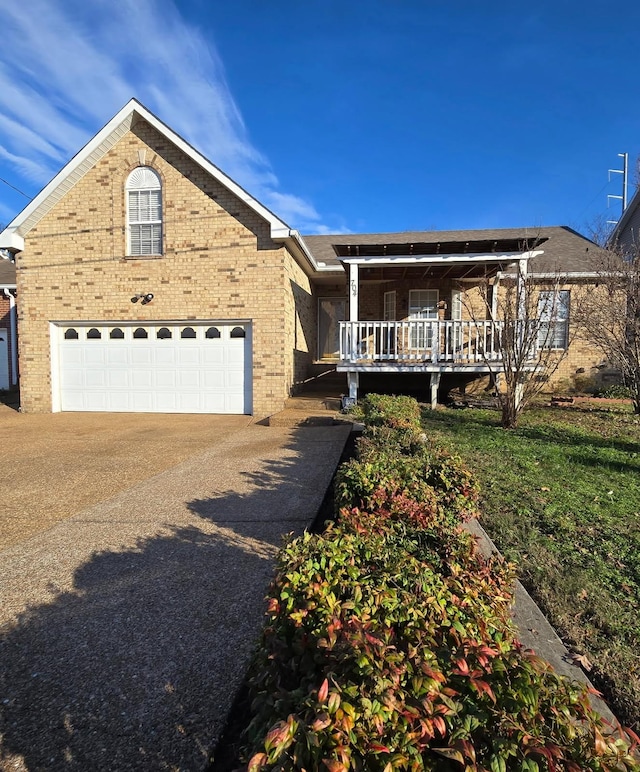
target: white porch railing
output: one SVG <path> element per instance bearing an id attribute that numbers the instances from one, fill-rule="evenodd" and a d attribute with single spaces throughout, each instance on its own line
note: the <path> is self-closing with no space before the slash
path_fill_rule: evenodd
<path id="1" fill-rule="evenodd" d="M 405 321 L 372 321 L 340 322 L 340 360 L 348 362 L 418 362 L 471 364 L 501 360 L 499 338 L 503 326 L 501 322 L 484 321 L 424 320 Z"/>

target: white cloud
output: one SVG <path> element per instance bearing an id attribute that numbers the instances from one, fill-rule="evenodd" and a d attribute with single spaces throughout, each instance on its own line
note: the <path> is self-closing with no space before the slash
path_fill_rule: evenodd
<path id="1" fill-rule="evenodd" d="M 48 0 L 30 0 L 26 2 L 4 3 L 0 9 L 0 24 L 5 40 L 20 40 L 19 53 L 6 46 L 0 50 L 0 158 L 22 179 L 42 186 L 133 96 L 138 99 L 224 171 L 291 225 L 307 230 L 325 227 L 312 204 L 297 196 L 280 191 L 278 180 L 267 160 L 252 143 L 227 83 L 223 64 L 214 47 L 197 27 L 187 24 L 171 0 L 67 0 L 55 4 Z"/>

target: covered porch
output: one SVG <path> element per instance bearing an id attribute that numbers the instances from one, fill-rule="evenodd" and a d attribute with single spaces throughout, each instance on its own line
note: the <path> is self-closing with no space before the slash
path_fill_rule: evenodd
<path id="1" fill-rule="evenodd" d="M 350 398 L 357 399 L 360 374 L 368 372 L 387 373 L 424 373 L 429 375 L 431 406 L 435 407 L 442 373 L 494 373 L 501 368 L 501 336 L 504 324 L 499 318 L 497 300 L 502 273 L 516 274 L 518 285 L 524 286 L 529 259 L 543 252 L 538 248 L 544 239 L 529 238 L 457 242 L 391 243 L 335 245 L 335 249 L 347 272 L 346 318 L 337 325 L 337 370 L 347 374 Z"/>

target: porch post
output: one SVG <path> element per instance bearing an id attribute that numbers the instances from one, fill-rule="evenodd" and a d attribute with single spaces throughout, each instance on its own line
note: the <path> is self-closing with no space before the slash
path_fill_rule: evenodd
<path id="1" fill-rule="evenodd" d="M 432 372 L 430 375 L 430 405 L 431 409 L 436 409 L 437 405 L 437 397 L 440 380 L 441 375 L 440 372 Z"/>
<path id="2" fill-rule="evenodd" d="M 356 263 L 349 263 L 349 321 L 353 322 L 358 321 L 359 280 L 359 265 Z"/>
<path id="3" fill-rule="evenodd" d="M 500 289 L 500 274 L 494 279 L 493 290 L 491 301 L 491 317 L 493 322 L 497 321 L 498 315 L 498 296 Z"/>
<path id="4" fill-rule="evenodd" d="M 349 397 L 353 399 L 353 400 L 357 400 L 358 393 L 359 379 L 359 373 L 357 372 L 349 371 L 347 374 L 347 380 L 349 393 Z"/>

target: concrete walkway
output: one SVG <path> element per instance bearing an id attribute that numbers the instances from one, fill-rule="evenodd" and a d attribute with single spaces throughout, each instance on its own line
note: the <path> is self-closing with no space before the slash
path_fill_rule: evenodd
<path id="1" fill-rule="evenodd" d="M 241 683 L 262 623 L 265 596 L 283 534 L 301 532 L 315 518 L 351 427 L 274 428 L 252 424 L 239 430 L 212 447 L 0 553 L 0 770 L 49 770 L 201 770 L 211 745 L 219 736 L 237 688 Z"/>

